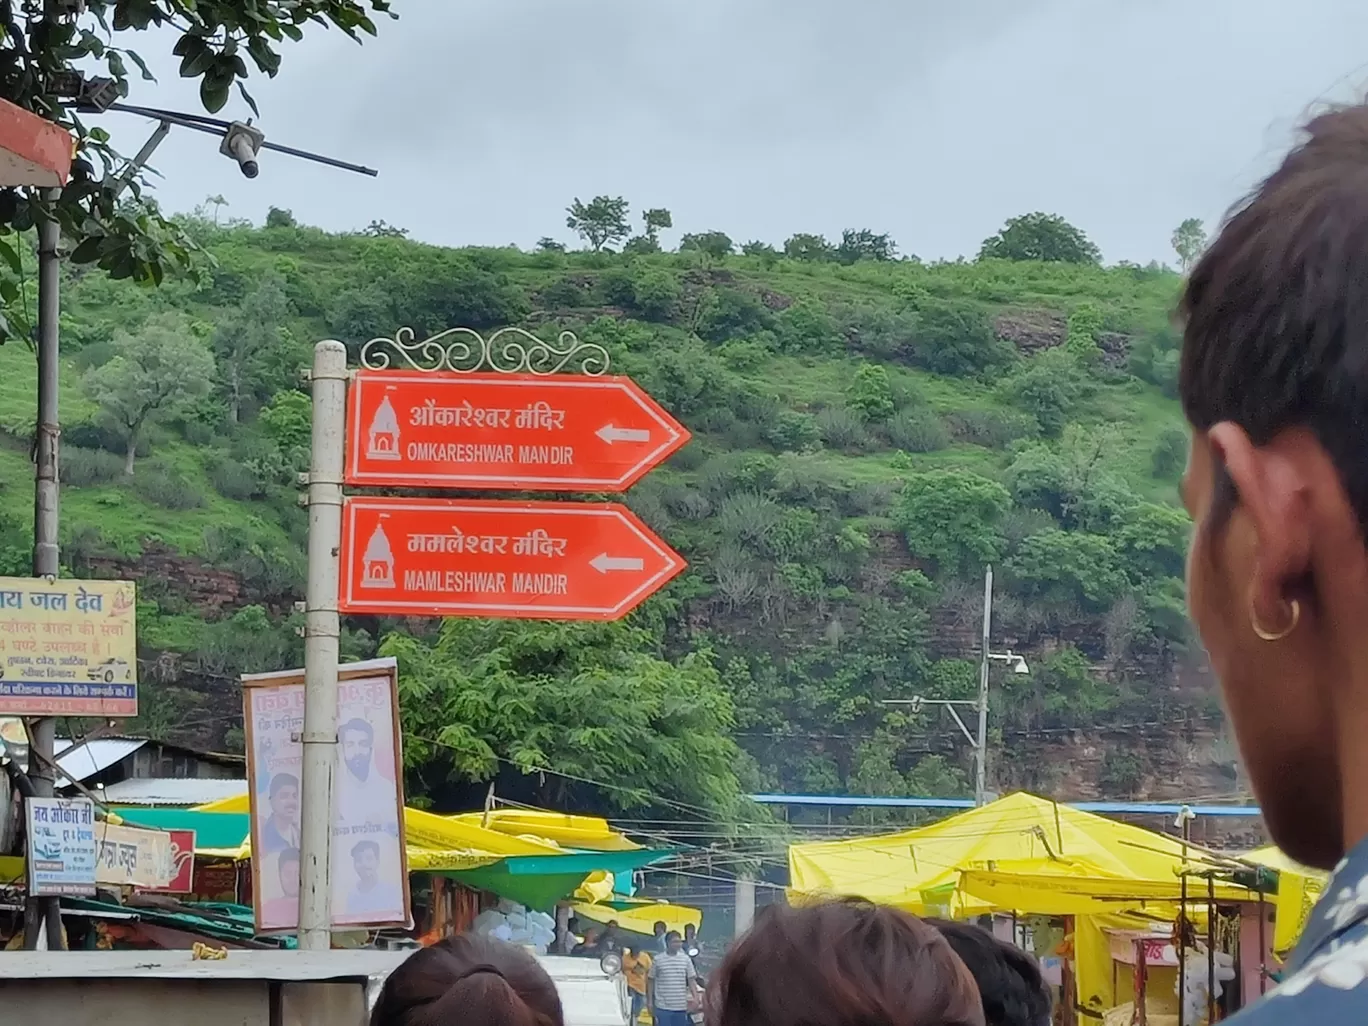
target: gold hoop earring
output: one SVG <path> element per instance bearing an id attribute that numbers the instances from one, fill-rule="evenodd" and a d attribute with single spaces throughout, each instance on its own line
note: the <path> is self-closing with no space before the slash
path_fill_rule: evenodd
<path id="1" fill-rule="evenodd" d="M 1260 625 L 1251 600 L 1250 621 L 1252 629 L 1258 638 L 1267 642 L 1277 642 L 1286 638 L 1295 631 L 1299 623 L 1301 610 L 1299 600 L 1293 599 L 1290 603 L 1291 620 L 1288 626 L 1280 631 L 1269 631 Z"/>

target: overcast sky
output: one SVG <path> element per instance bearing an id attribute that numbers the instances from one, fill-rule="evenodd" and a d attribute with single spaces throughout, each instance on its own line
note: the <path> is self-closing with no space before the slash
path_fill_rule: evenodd
<path id="1" fill-rule="evenodd" d="M 376 180 L 267 153 L 259 179 L 246 182 L 209 137 L 177 128 L 155 156 L 161 202 L 169 210 L 188 210 L 213 193 L 228 197 L 230 215 L 261 221 L 269 205 L 291 208 L 300 221 L 342 231 L 381 218 L 435 244 L 532 244 L 544 234 L 571 241 L 563 210 L 572 198 L 607 193 L 674 212 L 675 232 L 723 229 L 739 241 L 865 227 L 892 233 L 902 250 L 928 259 L 972 254 L 1011 215 L 1038 209 L 1061 214 L 1090 233 L 1108 261 L 1170 259 L 1171 228 L 1188 215 L 1214 223 L 1285 148 L 1297 123 L 1318 103 L 1357 98 L 1368 83 L 1368 4 L 1357 0 L 747 0 L 392 0 L 400 16 L 362 46 L 321 30 L 286 48 L 279 78 L 253 82 L 268 139 L 379 168 Z M 197 90 L 178 78 L 164 38 L 137 41 L 160 81 L 136 84 L 131 103 L 197 111 Z M 127 114 L 103 118 L 125 153 L 135 152 L 152 126 Z M 235 99 L 226 116 L 250 113 Z"/>

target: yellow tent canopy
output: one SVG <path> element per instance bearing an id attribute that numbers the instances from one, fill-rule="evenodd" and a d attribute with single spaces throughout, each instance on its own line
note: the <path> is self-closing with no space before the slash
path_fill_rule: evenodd
<path id="1" fill-rule="evenodd" d="M 961 871 L 992 870 L 1003 864 L 1040 868 L 1054 863 L 1087 866 L 1086 876 L 1114 880 L 1175 882 L 1178 867 L 1204 868 L 1191 847 L 1186 863 L 1181 840 L 1075 809 L 1026 793 L 1017 793 L 924 827 L 887 835 L 790 846 L 790 901 L 798 903 L 835 895 L 856 896 L 923 914 L 975 915 L 995 910 L 1030 912 L 1030 907 L 996 904 L 1000 898 L 967 893 L 961 885 Z"/>
<path id="2" fill-rule="evenodd" d="M 1302 866 L 1289 858 L 1273 845 L 1245 854 L 1244 860 L 1277 871 L 1279 880 L 1275 908 L 1273 950 L 1280 958 L 1288 953 L 1299 939 L 1312 910 L 1329 880 L 1329 875 L 1321 871 Z"/>
<path id="3" fill-rule="evenodd" d="M 565 814 L 546 810 L 501 808 L 485 813 L 467 813 L 444 817 L 452 821 L 479 826 L 513 836 L 528 836 L 548 840 L 567 848 L 602 851 L 620 851 L 637 850 L 641 847 L 610 827 L 606 819 L 597 817 Z"/>
<path id="4" fill-rule="evenodd" d="M 959 874 L 962 893 L 998 909 L 1011 909 L 1035 915 L 1101 915 L 1128 908 L 1173 912 L 1182 899 L 1183 887 L 1178 871 L 1184 863 L 1174 859 L 1168 877 L 1111 876 L 1085 860 L 1032 860 L 1021 862 L 998 862 L 991 868 L 968 869 Z M 1257 892 L 1217 879 L 1213 890 L 1218 901 L 1258 901 Z M 1209 895 L 1207 877 L 1190 876 L 1186 887 L 1190 905 L 1206 901 Z"/>
<path id="5" fill-rule="evenodd" d="M 702 920 L 702 911 L 692 907 L 659 902 L 645 902 L 620 908 L 607 904 L 575 903 L 572 908 L 575 915 L 600 923 L 615 921 L 625 930 L 646 936 L 653 936 L 655 922 L 664 922 L 669 930 L 682 933 L 685 925 L 691 925 L 696 929 L 700 928 Z"/>

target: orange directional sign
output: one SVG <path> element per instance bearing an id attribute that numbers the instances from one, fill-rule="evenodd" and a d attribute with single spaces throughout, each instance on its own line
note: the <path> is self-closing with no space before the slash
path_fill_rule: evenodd
<path id="1" fill-rule="evenodd" d="M 418 616 L 467 616 L 569 620 L 613 620 L 621 618 L 683 570 L 686 562 L 651 532 L 633 513 L 621 504 L 350 497 L 344 504 L 339 605 L 342 612 Z"/>
<path id="2" fill-rule="evenodd" d="M 415 373 L 361 370 L 354 376 L 348 407 L 346 483 L 362 485 L 541 491 L 623 491 L 689 441 L 689 433 L 627 377 L 564 375 L 471 375 L 446 372 Z"/>

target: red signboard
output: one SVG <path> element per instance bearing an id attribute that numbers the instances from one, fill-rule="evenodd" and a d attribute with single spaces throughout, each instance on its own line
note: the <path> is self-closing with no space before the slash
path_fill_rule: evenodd
<path id="1" fill-rule="evenodd" d="M 195 831 L 189 830 L 172 829 L 168 831 L 171 841 L 173 864 L 173 875 L 170 883 L 164 888 L 156 888 L 154 893 L 190 894 L 194 889 L 194 869 Z"/>
<path id="2" fill-rule="evenodd" d="M 362 485 L 536 491 L 623 491 L 683 446 L 691 435 L 627 377 L 511 374 L 480 375 L 360 370 L 354 377 L 348 403 L 346 483 Z"/>
<path id="3" fill-rule="evenodd" d="M 343 612 L 417 616 L 469 616 L 566 620 L 613 620 L 621 618 L 683 570 L 686 563 L 621 504 L 377 498 L 347 498 L 342 531 L 340 608 Z"/>

